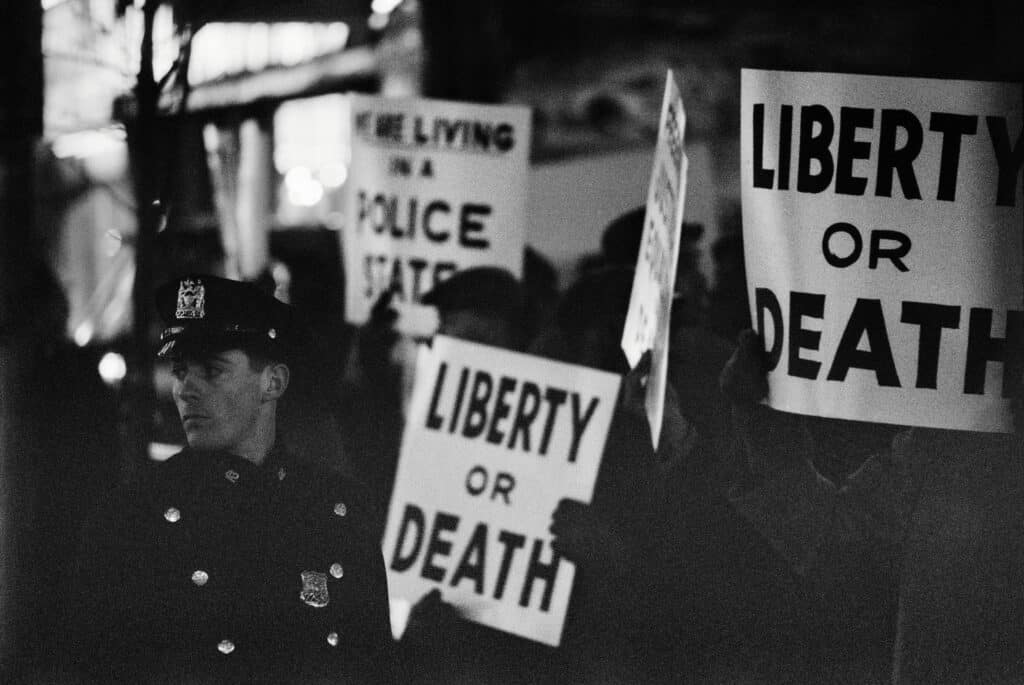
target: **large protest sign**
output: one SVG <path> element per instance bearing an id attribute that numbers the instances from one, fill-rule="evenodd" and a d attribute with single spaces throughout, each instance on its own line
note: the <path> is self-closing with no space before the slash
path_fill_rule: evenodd
<path id="1" fill-rule="evenodd" d="M 421 348 L 413 397 L 407 421 L 383 545 L 391 598 L 414 602 L 435 587 L 471 620 L 557 647 L 574 578 L 574 565 L 551 550 L 549 528 L 553 511 L 561 497 L 590 501 L 620 382 L 617 375 L 438 336 L 430 349 Z"/>
<path id="2" fill-rule="evenodd" d="M 799 413 L 901 424 L 994 432 L 1011 430 L 1011 401 L 1021 369 L 1016 353 L 1024 343 L 1022 311 L 1022 87 L 1003 83 L 744 70 L 742 76 L 742 196 L 746 269 L 754 319 L 768 353 L 771 407 Z"/>
<path id="3" fill-rule="evenodd" d="M 399 312 L 398 329 L 410 333 L 431 333 L 435 319 L 430 308 L 417 304 L 424 293 L 456 271 L 472 266 L 493 265 L 504 267 L 517 276 L 521 274 L 526 221 L 528 163 L 531 131 L 530 114 L 526 107 L 481 105 L 410 98 L 398 99 L 353 95 L 351 105 L 352 154 L 345 200 L 345 226 L 342 240 L 346 275 L 346 319 L 352 323 L 364 323 L 381 292 L 394 289 L 393 303 Z"/>
<path id="4" fill-rule="evenodd" d="M 652 350 L 651 369 L 647 380 L 645 403 L 655 448 L 658 444 L 663 417 L 669 345 L 669 323 L 675 283 L 685 202 L 687 162 L 683 144 L 685 125 L 685 110 L 673 73 L 668 70 L 654 159 L 647 199 L 644 226 L 628 311 L 622 337 L 621 345 L 631 367 L 636 365 L 645 350 Z"/>

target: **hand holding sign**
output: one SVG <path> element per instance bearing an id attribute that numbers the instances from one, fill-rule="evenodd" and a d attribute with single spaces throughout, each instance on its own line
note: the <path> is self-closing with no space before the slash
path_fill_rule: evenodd
<path id="1" fill-rule="evenodd" d="M 635 544 L 630 544 L 626 535 L 594 506 L 568 498 L 561 500 L 552 516 L 552 523 L 549 530 L 553 536 L 552 548 L 568 560 L 592 569 L 599 569 L 603 575 L 614 578 L 625 576 L 628 572 L 631 563 L 637 556 L 634 550 Z"/>
<path id="2" fill-rule="evenodd" d="M 723 393 L 735 403 L 757 403 L 768 395 L 767 366 L 764 359 L 765 356 L 757 332 L 748 329 L 741 332 L 737 342 L 737 347 L 720 374 L 720 386 Z"/>

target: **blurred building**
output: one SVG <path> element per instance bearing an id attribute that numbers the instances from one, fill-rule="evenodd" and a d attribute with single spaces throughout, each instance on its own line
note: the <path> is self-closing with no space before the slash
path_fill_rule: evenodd
<path id="1" fill-rule="evenodd" d="M 954 78 L 1015 79 L 1022 75 L 1014 47 L 1024 25 L 1024 9 L 1005 0 L 935 6 L 921 2 L 870 2 L 826 10 L 817 3 L 798 1 L 765 7 L 755 2 L 555 0 L 544 5 L 503 0 L 306 0 L 302 2 L 155 0 L 151 39 L 157 118 L 143 165 L 128 152 L 133 123 L 140 115 L 139 65 L 145 36 L 144 3 L 121 0 L 44 0 L 45 150 L 41 151 L 39 229 L 42 244 L 70 296 L 69 333 L 80 344 L 109 344 L 130 332 L 136 264 L 146 262 L 149 280 L 195 268 L 243 278 L 271 277 L 282 295 L 310 308 L 328 337 L 343 346 L 343 282 L 338 243 L 348 166 L 348 91 L 528 104 L 534 111 L 529 242 L 567 277 L 582 254 L 596 250 L 601 230 L 615 216 L 644 202 L 666 68 L 674 69 L 687 106 L 687 148 L 691 159 L 686 220 L 703 225 L 698 264 L 712 286 L 716 272 L 711 246 L 738 230 L 739 181 L 739 73 L 741 66 Z M 159 224 L 152 244 L 139 240 L 139 219 L 151 206 Z M 138 175 L 150 176 L 153 197 L 137 200 Z M 145 243 L 152 261 L 140 262 L 135 246 Z"/>

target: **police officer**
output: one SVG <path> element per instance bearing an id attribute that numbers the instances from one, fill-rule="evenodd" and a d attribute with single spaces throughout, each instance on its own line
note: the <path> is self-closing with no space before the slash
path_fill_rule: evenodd
<path id="1" fill-rule="evenodd" d="M 173 362 L 173 395 L 189 446 L 154 469 L 137 486 L 119 496 L 88 529 L 77 580 L 82 584 L 79 616 L 69 637 L 82 672 L 103 682 L 297 682 L 381 682 L 390 678 L 390 637 L 385 573 L 379 547 L 366 526 L 369 513 L 352 484 L 338 475 L 305 465 L 288 453 L 277 432 L 276 411 L 289 386 L 289 363 L 301 339 L 291 308 L 249 284 L 208 276 L 193 276 L 168 283 L 157 291 L 157 307 L 166 324 L 159 355 Z"/>

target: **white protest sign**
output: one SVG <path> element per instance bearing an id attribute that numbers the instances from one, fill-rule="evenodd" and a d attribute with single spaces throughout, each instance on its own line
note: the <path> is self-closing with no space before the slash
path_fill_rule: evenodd
<path id="1" fill-rule="evenodd" d="M 672 72 L 668 70 L 658 135 L 646 205 L 644 227 L 621 345 L 631 367 L 636 365 L 645 350 L 652 349 L 651 369 L 647 382 L 645 404 L 655 448 L 658 444 L 663 417 L 669 345 L 669 327 L 685 202 L 687 161 L 683 145 L 685 126 L 685 109 Z"/>
<path id="2" fill-rule="evenodd" d="M 1022 199 L 1020 173 L 1024 157 L 1021 86 L 1002 83 L 743 70 L 741 139 L 744 248 L 753 315 L 769 356 L 769 404 L 777 409 L 813 415 L 955 429 L 1001 432 L 1012 430 L 1010 394 L 1020 369 L 1009 354 L 1024 344 L 1022 309 Z"/>
<path id="3" fill-rule="evenodd" d="M 616 375 L 436 335 L 432 349 L 421 352 L 383 544 L 391 597 L 413 603 L 434 588 L 473 621 L 554 646 L 558 646 L 576 568 L 551 550 L 549 528 L 553 511 L 562 497 L 590 502 L 621 379 Z"/>
<path id="4" fill-rule="evenodd" d="M 433 309 L 418 304 L 422 295 L 459 269 L 495 264 L 521 276 L 526 220 L 528 163 L 531 133 L 530 109 L 517 106 L 493 106 L 410 98 L 388 98 L 351 95 L 352 154 L 345 199 L 345 224 L 342 243 L 346 278 L 346 320 L 358 324 L 366 321 L 373 303 L 390 287 L 396 292 L 392 301 L 400 316 L 396 327 L 410 334 L 429 334 L 436 324 Z"/>

